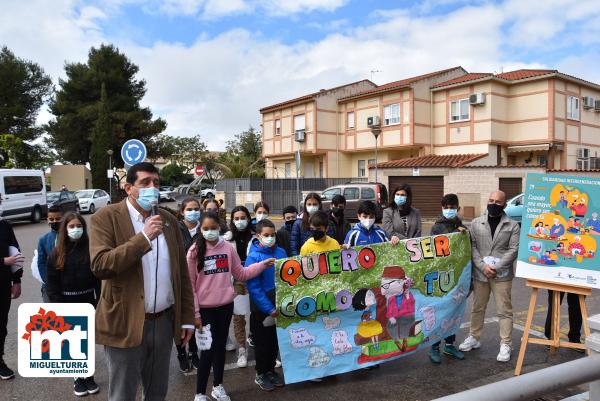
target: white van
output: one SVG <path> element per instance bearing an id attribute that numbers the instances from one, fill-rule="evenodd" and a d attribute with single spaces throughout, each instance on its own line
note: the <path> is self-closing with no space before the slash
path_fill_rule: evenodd
<path id="1" fill-rule="evenodd" d="M 41 218 L 47 215 L 47 207 L 45 178 L 42 170 L 8 169 L 0 169 L 0 216 L 5 219 L 28 219 L 35 223 L 39 222 Z"/>

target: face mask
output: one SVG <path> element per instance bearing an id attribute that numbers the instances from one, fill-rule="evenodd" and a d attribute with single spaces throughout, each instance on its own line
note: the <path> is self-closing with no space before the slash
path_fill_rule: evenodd
<path id="1" fill-rule="evenodd" d="M 504 208 L 501 206 L 494 203 L 495 204 L 488 204 L 487 206 L 488 214 L 492 216 L 497 216 L 501 214 Z"/>
<path id="2" fill-rule="evenodd" d="M 408 197 L 400 195 L 396 195 L 394 198 L 394 203 L 395 201 L 396 205 L 401 206 L 405 204 Z"/>
<path id="3" fill-rule="evenodd" d="M 77 227 L 79 228 L 68 228 L 67 231 L 69 238 L 71 238 L 73 240 L 77 240 L 81 238 L 83 234 L 83 228 L 81 227 Z"/>
<path id="4" fill-rule="evenodd" d="M 442 210 L 443 216 L 447 219 L 452 219 L 456 217 L 457 215 L 457 209 L 444 209 Z"/>
<path id="5" fill-rule="evenodd" d="M 235 219 L 234 224 L 237 230 L 241 231 L 245 230 L 248 224 L 247 220 L 245 219 L 243 220 L 236 220 Z"/>
<path id="6" fill-rule="evenodd" d="M 205 240 L 211 242 L 218 240 L 219 236 L 219 230 L 209 230 L 205 231 L 202 231 L 202 234 Z"/>
<path id="7" fill-rule="evenodd" d="M 310 216 L 311 215 L 315 213 L 319 210 L 319 208 L 318 206 L 310 205 L 312 206 L 307 206 L 306 209 Z"/>
<path id="8" fill-rule="evenodd" d="M 160 193 L 158 189 L 153 187 L 147 188 L 140 188 L 138 197 L 136 201 L 141 208 L 147 211 L 151 210 L 153 204 L 158 204 Z"/>
<path id="9" fill-rule="evenodd" d="M 192 210 L 193 211 L 185 211 L 184 214 L 186 220 L 191 223 L 197 223 L 199 220 L 201 215 L 200 211 L 196 211 Z"/>
<path id="10" fill-rule="evenodd" d="M 260 239 L 260 243 L 265 247 L 268 248 L 272 247 L 275 243 L 276 239 L 275 237 L 262 237 L 261 235 Z"/>
<path id="11" fill-rule="evenodd" d="M 49 225 L 52 231 L 57 232 L 58 232 L 59 228 L 61 223 L 59 222 L 51 222 L 53 223 L 49 223 Z"/>
<path id="12" fill-rule="evenodd" d="M 291 231 L 295 222 L 294 220 L 290 220 L 285 222 L 285 226 L 288 231 Z"/>
<path id="13" fill-rule="evenodd" d="M 315 241 L 319 241 L 325 237 L 326 233 L 322 231 L 318 230 L 315 230 L 313 233 L 313 237 Z"/>
<path id="14" fill-rule="evenodd" d="M 334 216 L 339 219 L 344 217 L 344 209 L 340 208 L 333 208 L 332 211 L 333 216 Z"/>
<path id="15" fill-rule="evenodd" d="M 267 219 L 268 215 L 269 214 L 264 213 L 260 213 L 256 215 L 256 221 L 257 223 L 263 220 Z"/>
<path id="16" fill-rule="evenodd" d="M 360 218 L 360 222 L 363 227 L 367 230 L 368 230 L 374 225 L 375 219 L 365 218 L 361 219 Z"/>

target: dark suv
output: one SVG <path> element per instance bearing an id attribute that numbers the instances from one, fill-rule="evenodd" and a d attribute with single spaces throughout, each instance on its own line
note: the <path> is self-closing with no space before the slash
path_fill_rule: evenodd
<path id="1" fill-rule="evenodd" d="M 63 213 L 70 211 L 79 212 L 80 210 L 79 201 L 74 192 L 66 191 L 62 191 L 58 192 L 47 192 L 47 202 L 48 208 L 55 206 L 59 207 Z"/>
<path id="2" fill-rule="evenodd" d="M 386 186 L 380 183 L 355 182 L 350 182 L 345 184 L 333 186 L 328 188 L 322 192 L 323 208 L 326 210 L 330 208 L 332 198 L 336 195 L 342 195 L 346 198 L 345 218 L 352 220 L 356 220 L 358 206 L 361 201 L 368 200 L 373 201 L 377 207 L 377 221 L 381 220 L 384 208 L 387 207 L 388 197 L 388 192 Z"/>

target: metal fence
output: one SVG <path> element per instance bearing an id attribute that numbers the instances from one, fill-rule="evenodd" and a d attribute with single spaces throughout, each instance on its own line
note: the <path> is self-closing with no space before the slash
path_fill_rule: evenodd
<path id="1" fill-rule="evenodd" d="M 271 213 L 280 213 L 287 205 L 297 205 L 298 201 L 298 196 L 297 183 L 295 178 L 283 179 L 270 179 L 247 178 L 243 179 L 226 179 L 217 181 L 217 191 L 225 191 L 225 200 L 228 211 L 235 205 L 235 191 L 261 191 L 261 198 L 271 207 Z M 321 192 L 329 187 L 346 183 L 351 181 L 356 182 L 367 182 L 367 178 L 301 178 L 299 181 L 299 189 L 300 193 L 308 191 L 312 191 Z"/>

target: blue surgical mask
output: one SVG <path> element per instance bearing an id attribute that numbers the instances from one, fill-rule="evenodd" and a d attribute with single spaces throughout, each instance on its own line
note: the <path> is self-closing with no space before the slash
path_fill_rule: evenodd
<path id="1" fill-rule="evenodd" d="M 276 240 L 276 238 L 274 237 L 262 237 L 262 235 L 259 239 L 261 244 L 266 248 L 270 248 L 275 244 Z"/>
<path id="2" fill-rule="evenodd" d="M 197 223 L 199 220 L 201 215 L 200 211 L 190 210 L 192 211 L 184 211 L 184 216 L 187 221 L 191 223 Z"/>
<path id="3" fill-rule="evenodd" d="M 212 242 L 218 240 L 219 236 L 219 230 L 208 230 L 206 231 L 202 231 L 202 234 L 205 239 L 206 240 Z"/>
<path id="4" fill-rule="evenodd" d="M 153 204 L 158 204 L 160 193 L 158 189 L 154 187 L 149 187 L 147 188 L 140 188 L 138 197 L 136 200 L 139 206 L 143 209 L 147 211 L 151 210 Z"/>
<path id="5" fill-rule="evenodd" d="M 67 231 L 69 238 L 73 240 L 77 240 L 81 238 L 84 232 L 82 227 L 77 227 L 75 228 L 68 228 Z"/>
<path id="6" fill-rule="evenodd" d="M 454 219 L 457 215 L 457 209 L 443 209 L 442 212 L 443 216 L 447 219 Z"/>
<path id="7" fill-rule="evenodd" d="M 236 228 L 238 231 L 242 231 L 246 229 L 248 224 L 248 221 L 245 219 L 241 220 L 234 220 L 234 224 Z"/>
<path id="8" fill-rule="evenodd" d="M 395 201 L 396 205 L 401 206 L 405 204 L 408 197 L 400 195 L 395 195 L 394 199 L 394 203 Z"/>

